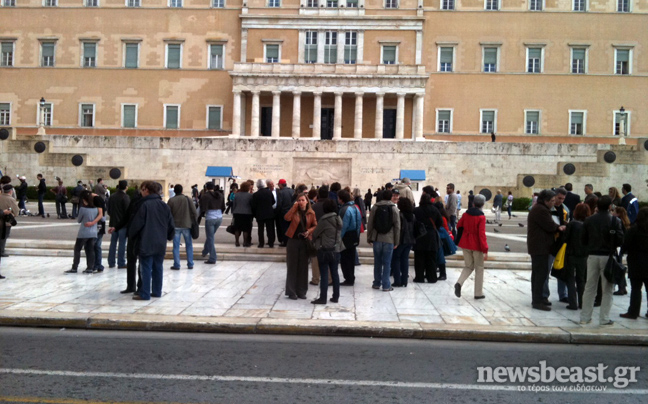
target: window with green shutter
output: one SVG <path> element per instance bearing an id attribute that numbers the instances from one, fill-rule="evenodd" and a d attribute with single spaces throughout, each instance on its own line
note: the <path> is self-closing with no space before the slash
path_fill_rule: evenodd
<path id="1" fill-rule="evenodd" d="M 616 49 L 616 75 L 628 75 L 629 73 L 630 50 L 626 49 Z"/>
<path id="2" fill-rule="evenodd" d="M 483 49 L 484 68 L 484 72 L 497 72 L 497 55 L 498 49 L 495 47 L 487 47 Z"/>
<path id="3" fill-rule="evenodd" d="M 41 56 L 42 54 L 41 65 L 43 67 L 53 67 L 55 64 L 55 42 L 41 42 Z"/>
<path id="4" fill-rule="evenodd" d="M 223 53 L 224 48 L 222 44 L 210 44 L 210 69 L 223 69 Z"/>
<path id="5" fill-rule="evenodd" d="M 540 115 L 539 111 L 526 111 L 526 125 L 525 134 L 539 134 L 539 115 Z"/>
<path id="6" fill-rule="evenodd" d="M 441 47 L 440 50 L 440 61 L 439 70 L 442 72 L 453 72 L 453 52 L 454 48 L 450 47 Z"/>
<path id="7" fill-rule="evenodd" d="M 182 44 L 167 44 L 167 68 L 172 69 L 177 69 L 181 68 L 181 50 Z"/>
<path id="8" fill-rule="evenodd" d="M 585 63 L 586 49 L 574 48 L 572 51 L 572 73 L 579 74 L 585 74 Z"/>
<path id="9" fill-rule="evenodd" d="M 0 66 L 9 67 L 13 66 L 14 62 L 13 63 L 14 58 L 13 53 L 14 55 L 14 42 L 2 42 L 0 46 Z"/>
<path id="10" fill-rule="evenodd" d="M 8 103 L 0 103 L 0 125 L 5 126 L 9 126 L 11 121 L 11 105 Z"/>
<path id="11" fill-rule="evenodd" d="M 278 63 L 279 61 L 279 45 L 277 44 L 267 44 L 265 48 L 266 52 L 266 63 Z"/>
<path id="12" fill-rule="evenodd" d="M 83 42 L 83 67 L 96 67 L 96 42 Z"/>
<path id="13" fill-rule="evenodd" d="M 438 126 L 437 124 L 438 130 L 437 128 L 438 133 L 450 133 L 450 129 L 451 111 L 447 110 L 441 110 L 439 111 L 438 112 Z"/>
<path id="14" fill-rule="evenodd" d="M 123 127 L 128 128 L 135 128 L 136 126 L 136 110 L 137 106 L 135 105 L 124 105 L 123 108 Z"/>
<path id="15" fill-rule="evenodd" d="M 495 128 L 495 111 L 489 110 L 484 110 L 486 111 L 482 111 L 481 133 L 489 133 L 494 132 Z"/>
<path id="16" fill-rule="evenodd" d="M 210 106 L 208 109 L 208 129 L 218 130 L 221 129 L 221 107 L 215 106 Z"/>
<path id="17" fill-rule="evenodd" d="M 386 45 L 382 47 L 383 52 L 382 63 L 385 64 L 396 64 L 396 57 L 397 47 L 392 45 Z"/>
<path id="18" fill-rule="evenodd" d="M 542 48 L 528 48 L 527 53 L 528 51 L 528 55 L 527 72 L 530 73 L 541 73 L 541 64 Z"/>
<path id="19" fill-rule="evenodd" d="M 570 135 L 584 135 L 584 112 L 571 112 L 570 117 Z"/>
<path id="20" fill-rule="evenodd" d="M 166 106 L 166 117 L 165 128 L 170 129 L 178 129 L 179 125 L 179 106 Z"/>
<path id="21" fill-rule="evenodd" d="M 124 64 L 126 68 L 138 68 L 138 62 L 139 44 L 135 43 L 126 43 L 125 46 L 125 64 Z"/>

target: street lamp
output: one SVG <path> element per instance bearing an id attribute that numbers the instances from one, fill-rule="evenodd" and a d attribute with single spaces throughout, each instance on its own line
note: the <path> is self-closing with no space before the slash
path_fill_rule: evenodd
<path id="1" fill-rule="evenodd" d="M 45 128 L 45 112 L 46 100 L 42 96 L 39 102 L 39 110 L 40 114 L 39 115 L 40 119 L 39 120 L 39 127 L 37 133 L 37 135 L 42 136 L 46 135 Z"/>
<path id="2" fill-rule="evenodd" d="M 626 143 L 625 138 L 627 135 L 627 112 L 626 114 L 625 109 L 622 105 L 620 109 L 619 136 L 620 136 L 619 140 L 619 144 L 621 145 L 625 145 Z"/>

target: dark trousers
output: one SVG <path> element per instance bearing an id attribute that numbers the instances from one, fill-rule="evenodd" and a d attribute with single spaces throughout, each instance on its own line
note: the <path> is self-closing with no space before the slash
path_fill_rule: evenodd
<path id="1" fill-rule="evenodd" d="M 75 218 L 77 217 L 79 210 L 79 203 L 72 203 L 72 217 Z"/>
<path id="2" fill-rule="evenodd" d="M 624 272 L 620 274 L 616 274 L 614 281 L 615 284 L 618 285 L 618 290 L 621 291 L 626 290 L 627 286 L 626 276 L 625 272 Z M 622 264 L 622 258 L 620 255 L 618 258 L 618 262 Z"/>
<path id="3" fill-rule="evenodd" d="M 45 215 L 44 206 L 43 208 L 44 193 L 38 193 L 38 215 L 41 216 Z"/>
<path id="4" fill-rule="evenodd" d="M 135 242 L 128 238 L 127 245 L 127 290 L 135 291 L 136 285 L 136 274 L 138 273 L 137 268 L 137 261 L 138 257 L 135 251 Z M 138 282 L 137 288 L 139 289 L 141 285 L 141 278 Z"/>
<path id="5" fill-rule="evenodd" d="M 22 211 L 26 210 L 26 206 L 25 204 L 26 200 L 26 196 L 23 196 L 19 198 L 19 202 L 18 203 L 20 211 Z"/>
<path id="6" fill-rule="evenodd" d="M 321 272 L 320 277 L 320 295 L 319 299 L 326 300 L 327 298 L 328 282 L 329 269 L 330 271 L 333 283 L 333 293 L 332 298 L 336 299 L 339 298 L 340 292 L 340 282 L 338 270 L 338 262 L 337 253 L 333 251 L 326 251 L 318 250 L 317 255 L 318 264 Z"/>
<path id="7" fill-rule="evenodd" d="M 344 249 L 340 254 L 340 266 L 343 274 L 344 280 L 347 283 L 354 284 L 355 280 L 355 261 L 356 247 L 351 248 Z M 322 270 L 320 267 L 320 273 Z"/>
<path id="8" fill-rule="evenodd" d="M 275 242 L 275 229 L 274 224 L 275 220 L 273 218 L 262 220 L 257 220 L 258 230 L 258 234 L 259 246 L 264 246 L 264 226 L 266 231 L 268 240 L 268 245 L 273 246 Z"/>
<path id="9" fill-rule="evenodd" d="M 641 307 L 642 299 L 642 286 L 646 287 L 647 299 L 648 297 L 648 278 L 630 278 L 631 291 L 630 296 L 630 305 L 628 309 L 628 314 L 635 316 L 639 316 Z"/>
<path id="10" fill-rule="evenodd" d="M 457 216 L 451 214 L 450 219 L 449 227 L 453 236 L 453 238 L 456 237 L 456 232 Z"/>
<path id="11" fill-rule="evenodd" d="M 0 255 L 5 254 L 6 244 L 8 238 L 9 238 L 11 230 L 11 228 L 10 226 L 6 226 L 6 233 L 5 238 L 0 240 Z"/>
<path id="12" fill-rule="evenodd" d="M 571 256 L 567 256 L 564 269 L 567 271 L 567 276 L 564 282 L 566 283 L 568 294 L 569 306 L 574 307 L 582 307 L 582 301 L 585 285 L 587 270 L 587 256 L 581 257 Z"/>
<path id="13" fill-rule="evenodd" d="M 437 251 L 415 250 L 415 275 L 414 282 L 424 282 L 425 278 L 429 282 L 433 283 L 437 281 Z"/>
<path id="14" fill-rule="evenodd" d="M 287 268 L 286 287 L 286 295 L 291 296 L 305 297 L 308 290 L 308 255 L 305 240 L 288 238 L 287 242 L 286 257 Z"/>
<path id="15" fill-rule="evenodd" d="M 82 248 L 84 248 L 86 256 L 87 269 L 92 270 L 94 269 L 95 255 L 94 250 L 95 238 L 77 238 L 75 243 L 74 250 L 74 255 L 72 269 L 77 269 L 80 261 L 80 253 Z"/>
<path id="16" fill-rule="evenodd" d="M 532 303 L 535 304 L 540 304 L 544 300 L 543 295 L 543 291 L 544 285 L 549 275 L 549 255 L 531 255 L 532 266 L 531 281 Z"/>
<path id="17" fill-rule="evenodd" d="M 400 244 L 393 252 L 391 264 L 391 267 L 394 279 L 392 286 L 406 286 L 408 282 L 409 270 L 409 254 L 411 250 L 412 244 Z"/>
<path id="18" fill-rule="evenodd" d="M 57 213 L 57 217 L 62 218 L 67 218 L 67 216 L 66 203 L 58 201 L 56 201 L 55 204 Z"/>

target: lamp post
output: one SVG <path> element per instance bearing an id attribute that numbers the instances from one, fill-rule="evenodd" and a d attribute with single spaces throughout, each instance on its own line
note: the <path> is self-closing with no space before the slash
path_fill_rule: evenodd
<path id="1" fill-rule="evenodd" d="M 627 136 L 627 113 L 625 112 L 625 108 L 621 105 L 620 112 L 619 133 L 620 138 L 619 139 L 619 144 L 621 145 L 625 145 L 626 143 L 625 137 Z"/>
<path id="2" fill-rule="evenodd" d="M 45 126 L 45 110 L 46 100 L 42 96 L 39 102 L 39 127 L 37 133 L 37 135 L 42 136 L 46 135 Z"/>

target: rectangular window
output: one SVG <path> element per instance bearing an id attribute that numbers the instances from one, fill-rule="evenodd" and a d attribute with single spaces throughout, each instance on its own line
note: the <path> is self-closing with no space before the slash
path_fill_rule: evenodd
<path id="1" fill-rule="evenodd" d="M 181 64 L 182 44 L 167 44 L 167 69 L 181 69 Z"/>
<path id="2" fill-rule="evenodd" d="M 85 127 L 94 127 L 94 104 L 81 104 L 81 113 L 80 126 Z"/>
<path id="3" fill-rule="evenodd" d="M 308 0 L 307 5 L 308 8 L 317 8 L 318 6 L 318 0 Z"/>
<path id="4" fill-rule="evenodd" d="M 9 126 L 11 122 L 11 104 L 9 103 L 0 103 L 0 125 L 5 126 Z"/>
<path id="5" fill-rule="evenodd" d="M 397 62 L 397 46 L 391 45 L 386 45 L 382 46 L 382 63 L 385 64 L 396 64 Z"/>
<path id="6" fill-rule="evenodd" d="M 210 62 L 209 69 L 223 69 L 224 65 L 224 61 L 223 57 L 224 53 L 224 46 L 221 44 L 212 44 L 209 46 L 210 52 Z"/>
<path id="7" fill-rule="evenodd" d="M 331 8 L 337 8 L 338 6 L 338 1 L 336 0 L 327 0 L 326 3 L 326 7 Z"/>
<path id="8" fill-rule="evenodd" d="M 212 3 L 212 7 L 215 8 L 224 8 L 225 6 L 225 0 L 213 0 Z"/>
<path id="9" fill-rule="evenodd" d="M 52 124 L 53 108 L 53 104 L 51 103 L 45 103 L 43 107 L 43 111 L 41 112 L 40 102 L 37 106 L 37 125 L 38 123 L 40 126 L 41 114 L 44 120 L 44 126 L 51 126 Z"/>
<path id="10" fill-rule="evenodd" d="M 586 61 L 586 49 L 582 48 L 572 48 L 572 68 L 571 72 L 575 74 L 584 74 L 586 71 L 585 63 Z"/>
<path id="11" fill-rule="evenodd" d="M 481 133 L 490 133 L 495 132 L 496 124 L 496 111 L 492 110 L 481 110 Z"/>
<path id="12" fill-rule="evenodd" d="M 174 8 L 181 8 L 183 7 L 182 0 L 169 0 L 169 7 Z"/>
<path id="13" fill-rule="evenodd" d="M 333 64 L 337 63 L 337 32 L 331 31 L 325 31 L 324 58 L 324 63 Z"/>
<path id="14" fill-rule="evenodd" d="M 124 68 L 138 68 L 139 50 L 139 43 L 125 43 L 125 51 Z"/>
<path id="15" fill-rule="evenodd" d="M 499 0 L 485 0 L 485 10 L 494 11 L 499 10 Z"/>
<path id="16" fill-rule="evenodd" d="M 165 105 L 165 129 L 178 129 L 179 127 L 180 105 Z"/>
<path id="17" fill-rule="evenodd" d="M 5 67 L 9 67 L 14 66 L 14 42 L 5 41 L 0 43 L 0 66 Z"/>
<path id="18" fill-rule="evenodd" d="M 43 0 L 43 6 L 46 7 L 56 7 L 57 5 L 57 0 Z"/>
<path id="19" fill-rule="evenodd" d="M 542 11 L 543 9 L 543 1 L 545 0 L 529 0 L 529 10 L 532 11 Z"/>
<path id="20" fill-rule="evenodd" d="M 84 5 L 85 3 L 85 7 L 98 7 L 99 5 L 99 0 L 85 0 Z"/>
<path id="21" fill-rule="evenodd" d="M 614 136 L 630 136 L 630 126 L 631 118 L 630 111 L 623 111 L 625 112 L 618 111 L 614 111 Z"/>
<path id="22" fill-rule="evenodd" d="M 390 9 L 397 9 L 398 7 L 398 0 L 385 0 L 385 8 Z"/>
<path id="23" fill-rule="evenodd" d="M 453 55 L 454 47 L 440 47 L 439 50 L 439 71 L 444 72 L 453 72 Z"/>
<path id="24" fill-rule="evenodd" d="M 96 55 L 97 51 L 95 42 L 83 42 L 83 67 L 96 67 Z"/>
<path id="25" fill-rule="evenodd" d="M 122 104 L 122 127 L 127 128 L 137 128 L 137 104 Z"/>
<path id="26" fill-rule="evenodd" d="M 278 63 L 279 61 L 279 56 L 280 46 L 277 44 L 266 44 L 265 47 L 265 53 L 266 53 L 265 57 L 266 63 Z"/>
<path id="27" fill-rule="evenodd" d="M 208 106 L 207 117 L 207 129 L 219 130 L 221 129 L 222 113 L 222 107 L 218 106 Z"/>
<path id="28" fill-rule="evenodd" d="M 540 73 L 542 66 L 541 62 L 542 60 L 542 48 L 527 48 L 527 73 Z"/>
<path id="29" fill-rule="evenodd" d="M 620 12 L 625 13 L 629 13 L 630 11 L 630 0 L 617 0 L 617 11 Z"/>
<path id="30" fill-rule="evenodd" d="M 442 9 L 445 10 L 454 10 L 455 8 L 455 1 L 453 0 L 441 0 L 442 2 Z"/>
<path id="31" fill-rule="evenodd" d="M 452 110 L 437 110 L 437 133 L 451 133 L 451 124 Z"/>
<path id="32" fill-rule="evenodd" d="M 586 0 L 573 0 L 573 11 L 581 12 L 585 12 L 586 10 Z"/>
<path id="33" fill-rule="evenodd" d="M 494 47 L 484 47 L 483 50 L 484 72 L 497 72 L 498 48 Z"/>
<path id="34" fill-rule="evenodd" d="M 51 67 L 55 66 L 55 42 L 41 42 L 41 67 Z"/>
<path id="35" fill-rule="evenodd" d="M 281 7 L 281 3 L 280 0 L 269 0 L 268 3 L 268 7 L 272 7 L 276 8 Z"/>
<path id="36" fill-rule="evenodd" d="M 126 0 L 126 6 L 129 7 L 140 7 L 140 4 L 141 6 L 140 0 Z"/>
<path id="37" fill-rule="evenodd" d="M 525 118 L 526 126 L 525 133 L 528 134 L 539 134 L 539 123 L 540 111 L 525 111 Z"/>
<path id="38" fill-rule="evenodd" d="M 358 8 L 358 0 L 347 0 L 346 4 L 348 8 Z"/>
<path id="39" fill-rule="evenodd" d="M 3 6 L 6 7 L 15 7 L 15 0 L 3 0 Z"/>
<path id="40" fill-rule="evenodd" d="M 318 43 L 317 45 L 318 35 L 318 31 L 306 31 L 305 36 L 304 61 L 304 63 L 317 63 L 317 56 L 318 50 L 317 52 Z"/>
<path id="41" fill-rule="evenodd" d="M 345 64 L 356 64 L 357 60 L 357 32 L 346 32 L 345 35 L 344 61 Z"/>
<path id="42" fill-rule="evenodd" d="M 630 74 L 630 50 L 626 49 L 615 49 L 616 63 L 616 69 L 615 73 L 618 75 L 626 75 Z"/>
<path id="43" fill-rule="evenodd" d="M 570 111 L 570 135 L 583 135 L 585 132 L 585 113 L 581 111 Z"/>

